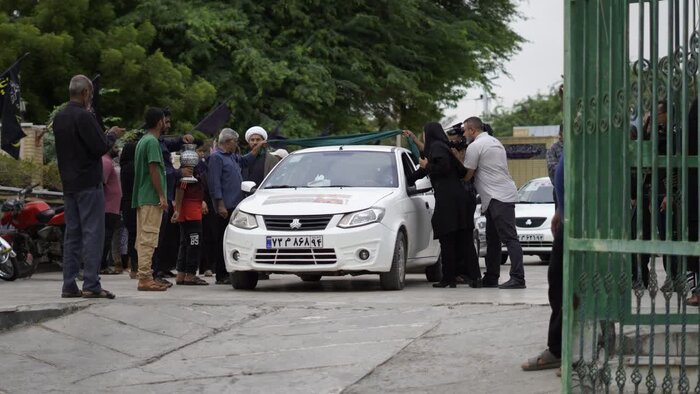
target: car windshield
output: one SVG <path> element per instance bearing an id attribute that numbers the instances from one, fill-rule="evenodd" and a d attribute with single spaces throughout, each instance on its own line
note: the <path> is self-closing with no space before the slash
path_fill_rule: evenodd
<path id="1" fill-rule="evenodd" d="M 550 181 L 548 180 L 534 180 L 527 183 L 518 191 L 518 195 L 519 203 L 529 203 L 533 204 L 554 203 L 553 194 L 554 189 Z"/>
<path id="2" fill-rule="evenodd" d="M 396 165 L 395 154 L 388 152 L 352 151 L 334 151 L 296 153 L 289 156 L 277 166 L 263 183 L 260 189 L 304 188 L 327 187 L 349 188 L 354 187 L 371 187 L 394 188 L 398 187 L 398 174 Z"/>

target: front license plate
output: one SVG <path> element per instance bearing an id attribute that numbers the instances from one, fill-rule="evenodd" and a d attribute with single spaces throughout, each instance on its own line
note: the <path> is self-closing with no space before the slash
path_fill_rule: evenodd
<path id="1" fill-rule="evenodd" d="M 519 235 L 519 240 L 523 242 L 542 241 L 543 241 L 544 237 L 544 235 L 540 234 L 527 234 L 525 235 Z"/>
<path id="2" fill-rule="evenodd" d="M 266 236 L 266 249 L 292 248 L 323 248 L 323 236 L 317 235 L 319 236 Z"/>

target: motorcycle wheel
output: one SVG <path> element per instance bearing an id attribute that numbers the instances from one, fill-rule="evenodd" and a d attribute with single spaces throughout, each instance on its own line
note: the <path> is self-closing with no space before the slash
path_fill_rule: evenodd
<path id="1" fill-rule="evenodd" d="M 17 278 L 19 269 L 18 268 L 17 258 L 8 258 L 6 262 L 0 264 L 0 279 L 7 281 L 13 281 Z"/>

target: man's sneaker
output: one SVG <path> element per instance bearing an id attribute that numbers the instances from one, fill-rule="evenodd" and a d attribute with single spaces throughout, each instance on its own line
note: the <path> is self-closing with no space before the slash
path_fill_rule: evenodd
<path id="1" fill-rule="evenodd" d="M 510 279 L 510 280 L 504 283 L 499 286 L 498 285 L 499 289 L 525 289 L 526 287 L 525 282 L 524 280 L 520 281 L 514 279 Z"/>
<path id="2" fill-rule="evenodd" d="M 168 288 L 155 282 L 154 280 L 150 279 L 140 279 L 138 283 L 137 290 L 142 291 L 166 291 Z"/>
<path id="3" fill-rule="evenodd" d="M 211 270 L 207 270 L 204 272 L 204 276 L 207 277 L 211 277 L 213 276 L 213 272 Z"/>

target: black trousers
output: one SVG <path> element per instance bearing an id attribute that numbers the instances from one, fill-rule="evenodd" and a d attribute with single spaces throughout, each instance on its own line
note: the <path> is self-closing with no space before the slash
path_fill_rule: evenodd
<path id="1" fill-rule="evenodd" d="M 524 272 L 522 248 L 519 241 L 515 224 L 515 204 L 501 202 L 492 198 L 489 204 L 486 214 L 486 226 L 487 248 L 485 281 L 491 283 L 497 283 L 500 276 L 502 250 L 501 245 L 505 244 L 511 261 L 510 274 L 511 279 L 525 282 Z"/>
<path id="2" fill-rule="evenodd" d="M 174 268 L 177 260 L 177 254 L 179 250 L 179 225 L 170 222 L 174 210 L 170 203 L 167 211 L 164 210 L 159 235 L 158 245 L 155 250 L 152 259 L 152 269 L 155 276 L 162 272 L 169 271 Z"/>
<path id="3" fill-rule="evenodd" d="M 117 227 L 120 223 L 120 215 L 111 213 L 105 213 L 105 228 L 104 241 L 101 264 L 101 269 L 103 270 L 108 268 L 108 257 L 111 250 L 113 236 Z"/>
<path id="4" fill-rule="evenodd" d="M 467 201 L 467 212 L 469 216 L 469 220 L 464 234 L 466 238 L 464 238 L 465 246 L 465 257 L 462 263 L 457 268 L 457 275 L 465 275 L 470 279 L 475 280 L 481 278 L 481 273 L 479 265 L 478 255 L 474 243 L 473 233 L 474 231 L 474 224 L 473 217 L 477 205 L 475 197 L 470 193 L 466 201 Z"/>
<path id="5" fill-rule="evenodd" d="M 563 295 L 563 226 L 562 223 L 554 235 L 554 241 L 548 271 L 548 296 L 551 309 L 552 310 L 549 324 L 547 345 L 550 352 L 554 355 L 560 358 L 561 356 L 562 339 Z"/>
<path id="6" fill-rule="evenodd" d="M 456 277 L 458 267 L 464 264 L 466 253 L 466 246 L 464 241 L 466 237 L 466 230 L 459 230 L 461 231 L 452 232 L 444 235 L 439 238 L 441 249 L 442 273 L 442 282 L 454 282 Z"/>
<path id="7" fill-rule="evenodd" d="M 202 225 L 202 221 L 186 221 L 180 223 L 180 231 L 179 250 L 177 262 L 177 271 L 195 275 L 200 261 Z"/>
<path id="8" fill-rule="evenodd" d="M 216 281 L 219 281 L 227 279 L 229 275 L 226 269 L 224 257 L 224 234 L 229 221 L 230 216 L 233 210 L 228 210 L 228 214 L 226 218 L 222 218 L 218 213 L 212 221 L 212 231 L 215 238 L 215 245 L 218 250 L 214 250 L 212 255 L 215 268 Z"/>
<path id="9" fill-rule="evenodd" d="M 138 272 L 138 257 L 135 247 L 137 232 L 136 209 L 131 208 L 131 201 L 126 202 L 122 200 L 122 217 L 124 221 L 124 224 L 128 234 L 128 241 L 127 254 L 130 262 L 131 272 Z"/>
<path id="10" fill-rule="evenodd" d="M 217 247 L 215 242 L 216 240 L 214 235 L 212 222 L 216 220 L 216 211 L 210 210 L 207 214 L 202 216 L 202 236 L 201 234 L 203 248 L 201 248 L 200 253 L 199 273 L 202 274 L 208 270 L 214 271 L 214 254 L 217 253 L 221 246 Z"/>

